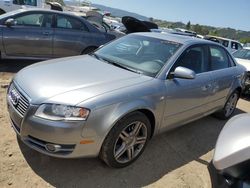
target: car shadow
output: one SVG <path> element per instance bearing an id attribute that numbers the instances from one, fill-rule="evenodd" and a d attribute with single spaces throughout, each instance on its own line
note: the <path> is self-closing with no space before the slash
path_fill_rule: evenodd
<path id="1" fill-rule="evenodd" d="M 240 97 L 243 99 L 247 101 L 250 101 L 250 95 L 248 94 L 244 94 Z"/>
<path id="2" fill-rule="evenodd" d="M 11 73 L 15 73 L 27 66 L 37 62 L 39 61 L 29 60 L 0 60 L 0 72 Z"/>
<path id="3" fill-rule="evenodd" d="M 164 133 L 155 137 L 150 141 L 141 157 L 134 164 L 122 169 L 115 169 L 107 167 L 104 163 L 97 159 L 63 159 L 53 158 L 39 153 L 29 148 L 18 139 L 19 146 L 23 155 L 33 171 L 51 185 L 57 187 L 139 187 L 145 186 L 153 183 L 168 173 L 194 160 L 202 163 L 208 166 L 210 162 L 200 160 L 200 157 L 212 150 L 213 150 L 218 136 L 226 121 L 219 120 L 211 116 L 206 117 L 166 133 Z M 236 109 L 235 114 L 245 113 L 246 112 Z"/>

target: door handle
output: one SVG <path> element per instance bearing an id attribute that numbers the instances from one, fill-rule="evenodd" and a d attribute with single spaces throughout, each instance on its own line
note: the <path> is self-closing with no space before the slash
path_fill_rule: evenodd
<path id="1" fill-rule="evenodd" d="M 45 30 L 42 34 L 47 36 L 48 35 L 52 34 L 52 32 L 46 31 Z"/>
<path id="2" fill-rule="evenodd" d="M 202 91 L 204 91 L 204 92 L 208 90 L 212 87 L 212 84 L 208 84 L 206 85 L 205 85 L 201 87 Z"/>

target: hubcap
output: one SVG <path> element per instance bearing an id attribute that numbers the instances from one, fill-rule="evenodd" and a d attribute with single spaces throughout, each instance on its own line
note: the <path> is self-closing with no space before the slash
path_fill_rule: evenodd
<path id="1" fill-rule="evenodd" d="M 225 112 L 225 116 L 228 117 L 233 113 L 236 107 L 237 103 L 238 97 L 237 93 L 234 93 L 229 99 L 227 103 L 226 102 Z"/>
<path id="2" fill-rule="evenodd" d="M 114 150 L 114 156 L 117 162 L 121 163 L 125 163 L 130 161 L 134 159 L 142 150 L 147 140 L 147 129 L 146 125 L 143 122 L 137 121 L 126 126 L 123 130 L 119 135 L 115 143 Z"/>

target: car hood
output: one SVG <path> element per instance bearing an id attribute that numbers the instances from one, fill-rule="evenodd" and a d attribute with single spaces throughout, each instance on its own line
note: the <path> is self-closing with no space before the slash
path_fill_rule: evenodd
<path id="1" fill-rule="evenodd" d="M 250 60 L 243 59 L 237 58 L 235 58 L 238 64 L 242 65 L 243 66 L 248 70 L 246 71 L 250 71 Z"/>
<path id="2" fill-rule="evenodd" d="M 46 61 L 32 65 L 23 69 L 15 76 L 14 81 L 30 98 L 32 104 L 51 103 L 57 103 L 74 105 L 96 96 L 122 88 L 138 84 L 152 79 L 151 77 L 145 76 L 119 68 L 107 63 L 102 62 L 91 56 L 87 55 L 85 56 L 80 56 L 57 59 Z"/>

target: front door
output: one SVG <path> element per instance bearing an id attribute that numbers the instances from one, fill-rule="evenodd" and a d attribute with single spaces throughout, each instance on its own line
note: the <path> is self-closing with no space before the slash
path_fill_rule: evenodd
<path id="1" fill-rule="evenodd" d="M 52 56 L 52 48 L 53 30 L 51 26 L 52 22 L 52 14 L 41 13 L 37 12 L 28 12 L 30 13 L 20 14 L 12 18 L 15 20 L 15 24 L 9 27 L 3 27 L 3 43 L 6 55 L 8 56 L 31 57 L 37 57 L 48 58 Z"/>
<path id="2" fill-rule="evenodd" d="M 163 121 L 162 125 L 164 126 L 164 129 L 169 129 L 174 127 L 178 125 L 184 124 L 190 121 L 203 116 L 208 110 L 210 100 L 212 81 L 211 75 L 208 70 L 208 55 L 207 48 L 203 46 L 195 46 L 187 49 L 174 64 L 171 70 L 171 72 L 175 70 L 175 68 L 180 66 L 188 68 L 192 70 L 196 73 L 196 77 L 193 79 L 183 79 L 179 78 L 167 79 L 165 82 L 166 90 L 165 101 L 165 109 Z"/>

